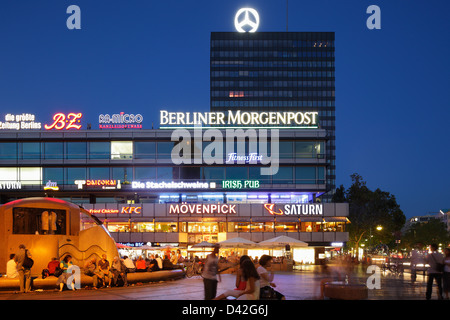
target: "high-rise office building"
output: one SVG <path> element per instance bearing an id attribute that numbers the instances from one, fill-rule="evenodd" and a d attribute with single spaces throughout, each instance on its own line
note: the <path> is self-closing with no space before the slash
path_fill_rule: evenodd
<path id="1" fill-rule="evenodd" d="M 323 200 L 328 202 L 335 187 L 335 57 L 335 37 L 334 32 L 260 32 L 250 33 L 228 32 L 212 32 L 211 36 L 210 67 L 210 87 L 211 111 L 241 110 L 250 111 L 319 111 L 319 127 L 327 131 L 326 151 L 327 169 L 326 176 L 328 193 L 323 196 Z"/>

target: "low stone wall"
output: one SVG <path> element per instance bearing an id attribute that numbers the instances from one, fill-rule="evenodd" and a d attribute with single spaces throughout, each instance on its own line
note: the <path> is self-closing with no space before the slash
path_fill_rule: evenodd
<path id="1" fill-rule="evenodd" d="M 157 282 L 159 281 L 174 280 L 182 278 L 186 275 L 183 269 L 175 269 L 173 270 L 166 270 L 151 272 L 143 272 L 129 273 L 127 277 L 129 284 L 138 283 Z M 57 277 L 51 276 L 42 279 L 42 277 L 36 277 L 32 276 L 32 290 L 41 289 L 52 289 L 56 288 Z M 12 279 L 1 277 L 0 280 L 0 290 L 19 290 L 19 278 Z M 93 286 L 93 278 L 82 274 L 81 277 L 81 287 L 89 286 Z"/>

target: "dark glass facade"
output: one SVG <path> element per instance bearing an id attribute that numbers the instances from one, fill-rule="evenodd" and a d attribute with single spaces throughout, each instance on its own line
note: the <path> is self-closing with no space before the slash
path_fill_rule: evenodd
<path id="1" fill-rule="evenodd" d="M 241 110 L 246 111 L 319 111 L 319 127 L 327 131 L 326 152 L 326 170 L 327 194 L 323 196 L 323 200 L 328 202 L 335 187 L 335 41 L 335 32 L 262 32 L 248 33 L 226 32 L 212 32 L 211 37 L 210 66 L 210 89 L 211 111 Z"/>

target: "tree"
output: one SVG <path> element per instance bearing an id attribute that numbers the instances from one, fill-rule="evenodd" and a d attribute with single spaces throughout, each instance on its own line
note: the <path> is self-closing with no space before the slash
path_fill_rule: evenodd
<path id="1" fill-rule="evenodd" d="M 349 242 L 355 246 L 356 250 L 360 247 L 362 241 L 369 239 L 369 245 L 373 247 L 379 243 L 388 243 L 394 239 L 394 235 L 398 233 L 404 225 L 406 218 L 397 203 L 395 196 L 388 192 L 377 189 L 374 191 L 370 190 L 363 179 L 358 173 L 351 174 L 352 184 L 347 190 L 342 186 L 337 189 L 333 199 L 336 202 L 349 202 L 349 217 L 350 223 L 347 229 L 349 232 Z M 382 226 L 381 232 L 377 230 L 377 226 Z"/>
<path id="2" fill-rule="evenodd" d="M 432 219 L 426 222 L 413 224 L 405 233 L 403 240 L 403 245 L 408 248 L 413 248 L 417 246 L 423 248 L 424 248 L 433 243 L 437 244 L 442 243 L 445 247 L 450 242 L 450 238 L 447 229 L 446 224 L 442 222 L 437 219 Z"/>

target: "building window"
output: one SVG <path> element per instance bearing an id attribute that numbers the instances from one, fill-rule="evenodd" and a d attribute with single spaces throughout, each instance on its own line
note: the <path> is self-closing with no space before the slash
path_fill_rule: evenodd
<path id="1" fill-rule="evenodd" d="M 155 222 L 155 232 L 178 232 L 178 229 L 177 222 Z"/>
<path id="2" fill-rule="evenodd" d="M 110 155 L 111 149 L 110 142 L 89 142 L 89 159 L 110 159 Z"/>
<path id="3" fill-rule="evenodd" d="M 13 209 L 13 234 L 66 234 L 66 211 L 58 209 L 32 208 L 26 207 L 17 207 Z"/>
<path id="4" fill-rule="evenodd" d="M 75 183 L 76 180 L 86 180 L 86 168 L 82 167 L 78 167 L 80 168 L 66 168 L 66 175 L 65 184 L 66 184 L 70 185 Z"/>
<path id="5" fill-rule="evenodd" d="M 129 182 L 133 180 L 133 168 L 131 167 L 113 167 L 112 170 L 112 179 L 117 180 L 119 180 L 123 182 Z"/>
<path id="6" fill-rule="evenodd" d="M 87 144 L 84 142 L 67 142 L 66 145 L 66 158 L 69 159 L 86 159 L 87 157 Z"/>
<path id="7" fill-rule="evenodd" d="M 134 179 L 137 180 L 155 180 L 156 178 L 156 167 L 136 167 L 134 168 L 135 172 L 135 176 Z"/>
<path id="8" fill-rule="evenodd" d="M 63 168 L 44 168 L 44 175 L 43 182 L 45 183 L 49 181 L 55 182 L 59 185 L 65 184 L 64 183 Z"/>
<path id="9" fill-rule="evenodd" d="M 110 179 L 109 168 L 110 167 L 90 167 L 89 170 L 89 179 L 97 180 L 106 179 Z"/>
<path id="10" fill-rule="evenodd" d="M 40 167 L 22 167 L 24 168 L 19 168 L 19 180 L 23 185 L 26 184 L 33 185 L 37 184 L 41 185 L 42 183 L 42 168 Z"/>
<path id="11" fill-rule="evenodd" d="M 63 159 L 63 153 L 64 155 L 63 148 L 63 143 L 61 142 L 45 142 L 44 145 L 44 158 L 47 159 Z"/>
<path id="12" fill-rule="evenodd" d="M 157 155 L 158 159 L 171 159 L 171 153 L 174 146 L 174 142 L 157 142 Z"/>
<path id="13" fill-rule="evenodd" d="M 22 149 L 21 156 L 22 154 L 22 159 L 40 159 L 40 143 L 38 142 L 24 142 L 20 145 L 22 145 Z"/>
<path id="14" fill-rule="evenodd" d="M 111 159 L 114 160 L 132 160 L 133 158 L 133 142 L 131 141 L 112 141 L 111 144 Z"/>
<path id="15" fill-rule="evenodd" d="M 155 159 L 156 149 L 156 143 L 154 142 L 138 141 L 140 142 L 134 142 L 134 158 L 137 159 Z"/>
<path id="16" fill-rule="evenodd" d="M 0 143 L 0 160 L 6 160 L 13 159 L 17 159 L 17 143 L 3 142 L 4 143 Z"/>

